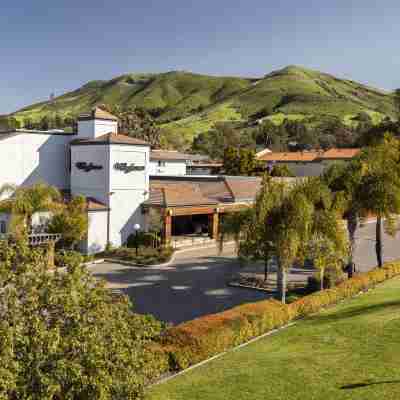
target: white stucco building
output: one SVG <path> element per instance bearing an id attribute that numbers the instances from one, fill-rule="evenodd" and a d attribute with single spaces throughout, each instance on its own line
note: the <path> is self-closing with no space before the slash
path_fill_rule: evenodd
<path id="1" fill-rule="evenodd" d="M 137 223 L 143 226 L 143 217 L 140 206 L 149 196 L 150 146 L 143 141 L 118 134 L 118 122 L 117 118 L 99 108 L 95 108 L 90 114 L 82 115 L 78 121 L 78 132 L 74 134 L 22 130 L 0 133 L 0 158 L 3 165 L 0 169 L 0 185 L 9 183 L 21 186 L 29 186 L 39 181 L 45 182 L 73 195 L 81 194 L 88 198 L 89 230 L 86 243 L 82 246 L 85 252 L 93 253 L 103 250 L 108 242 L 117 246 L 122 244 L 133 231 L 133 225 Z M 7 228 L 8 215 L 0 215 L 0 230 L 4 232 Z"/>
<path id="2" fill-rule="evenodd" d="M 177 232 L 192 232 L 193 226 L 201 224 L 208 227 L 211 237 L 215 237 L 218 227 L 218 215 L 241 206 L 244 198 L 254 198 L 260 181 L 244 177 L 237 179 L 218 176 L 189 176 L 189 167 L 198 157 L 173 151 L 151 150 L 149 144 L 141 140 L 124 135 L 118 134 L 118 121 L 116 117 L 98 107 L 88 114 L 81 115 L 78 120 L 78 131 L 72 135 L 67 133 L 18 130 L 10 132 L 0 132 L 0 186 L 8 183 L 20 186 L 29 186 L 40 181 L 56 187 L 70 196 L 82 195 L 86 197 L 89 222 L 87 237 L 81 248 L 83 252 L 92 254 L 103 250 L 108 243 L 118 247 L 125 243 L 137 223 L 144 230 L 148 228 L 149 209 L 154 208 L 162 216 L 164 223 L 164 237 L 167 242 Z M 9 220 L 8 215 L 0 214 L 0 233 L 6 233 Z M 48 214 L 34 216 L 34 224 L 41 225 L 41 218 L 50 218 Z"/>

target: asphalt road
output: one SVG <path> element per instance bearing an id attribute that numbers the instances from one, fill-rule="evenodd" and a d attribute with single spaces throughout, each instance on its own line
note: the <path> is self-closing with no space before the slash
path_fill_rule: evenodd
<path id="1" fill-rule="evenodd" d="M 240 267 L 234 256 L 233 246 L 227 246 L 223 254 L 219 255 L 214 247 L 206 249 L 198 249 L 178 255 L 172 266 L 161 268 L 136 268 L 114 264 L 100 264 L 88 267 L 96 277 L 106 279 L 111 290 L 121 291 L 129 296 L 134 304 L 136 312 L 152 314 L 161 320 L 175 324 L 204 315 L 225 310 L 241 304 L 265 299 L 268 295 L 259 291 L 228 287 L 226 283 L 232 275 L 237 273 Z M 359 229 L 355 261 L 359 271 L 367 271 L 376 265 L 375 249 L 374 245 L 375 223 L 370 223 Z M 386 262 L 400 257 L 400 244 L 399 235 L 395 239 L 385 236 L 384 242 L 384 252 Z"/>
<path id="2" fill-rule="evenodd" d="M 227 287 L 226 283 L 232 275 L 239 270 L 239 266 L 235 259 L 231 245 L 223 254 L 218 256 L 215 248 L 201 249 L 180 254 L 171 267 L 145 269 L 113 264 L 100 264 L 90 267 L 95 276 L 107 280 L 111 289 L 120 291 L 129 296 L 133 302 L 137 312 L 152 314 L 161 320 L 175 324 L 207 314 L 222 311 L 247 302 L 252 302 L 267 298 L 263 292 Z"/>

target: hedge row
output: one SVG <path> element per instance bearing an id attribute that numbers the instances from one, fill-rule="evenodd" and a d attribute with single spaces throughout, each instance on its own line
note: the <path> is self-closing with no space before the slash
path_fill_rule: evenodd
<path id="1" fill-rule="evenodd" d="M 335 304 L 344 299 L 352 297 L 362 291 L 367 290 L 375 285 L 400 274 L 400 262 L 387 264 L 383 268 L 364 273 L 346 281 L 334 288 L 318 292 L 304 297 L 287 306 L 275 300 L 269 300 L 242 305 L 220 313 L 205 316 L 167 329 L 160 338 L 161 347 L 169 361 L 169 369 L 174 370 L 181 370 L 227 350 L 274 329 L 281 327 L 296 319 L 315 313 L 327 306 Z"/>

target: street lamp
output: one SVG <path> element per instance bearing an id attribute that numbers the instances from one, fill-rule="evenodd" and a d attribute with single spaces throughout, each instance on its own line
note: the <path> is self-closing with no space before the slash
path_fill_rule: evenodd
<path id="1" fill-rule="evenodd" d="M 133 227 L 135 232 L 135 240 L 136 256 L 138 256 L 139 239 L 139 231 L 141 227 L 140 224 L 136 223 Z"/>

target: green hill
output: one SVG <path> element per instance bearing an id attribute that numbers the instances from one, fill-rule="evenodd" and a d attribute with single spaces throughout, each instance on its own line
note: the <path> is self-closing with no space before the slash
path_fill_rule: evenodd
<path id="1" fill-rule="evenodd" d="M 263 117 L 268 118 L 278 124 L 285 118 L 307 119 L 311 123 L 332 115 L 340 117 L 345 123 L 353 123 L 352 118 L 361 111 L 369 113 L 376 122 L 386 116 L 392 117 L 395 112 L 392 94 L 349 80 L 337 78 L 331 75 L 296 66 L 289 66 L 283 69 L 271 73 L 261 78 L 216 77 L 176 71 L 158 74 L 130 74 L 121 76 L 108 81 L 92 81 L 74 91 L 55 98 L 52 102 L 41 102 L 20 110 L 13 114 L 19 121 L 28 118 L 36 121 L 46 115 L 76 116 L 97 104 L 119 105 L 123 107 L 138 106 L 151 110 L 156 114 L 158 123 L 168 132 L 182 134 L 188 141 L 201 132 L 209 130 L 217 121 L 240 121 L 245 123 Z"/>

